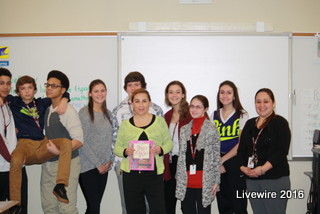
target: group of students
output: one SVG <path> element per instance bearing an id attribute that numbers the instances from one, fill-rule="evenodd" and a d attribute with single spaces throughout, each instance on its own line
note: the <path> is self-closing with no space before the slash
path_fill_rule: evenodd
<path id="1" fill-rule="evenodd" d="M 185 86 L 179 81 L 171 81 L 165 89 L 165 103 L 172 108 L 164 116 L 162 109 L 151 101 L 151 97 L 146 88 L 147 84 L 142 74 L 138 72 L 131 72 L 124 78 L 124 89 L 128 95 L 111 113 L 107 108 L 106 103 L 107 87 L 102 80 L 94 80 L 89 84 L 89 103 L 77 113 L 69 103 L 68 89 L 69 81 L 65 74 L 59 71 L 51 71 L 48 75 L 46 89 L 47 98 L 35 99 L 36 85 L 34 81 L 27 81 L 16 84 L 17 98 L 9 95 L 11 84 L 11 73 L 6 69 L 0 67 L 0 96 L 3 101 L 0 127 L 1 135 L 5 142 L 9 159 L 5 158 L 0 139 L 0 200 L 10 199 L 20 201 L 20 206 L 15 207 L 11 212 L 27 213 L 27 178 L 24 165 L 43 163 L 41 175 L 41 202 L 44 213 L 78 213 L 76 206 L 78 181 L 87 203 L 86 213 L 100 213 L 100 205 L 107 182 L 108 172 L 113 167 L 117 176 L 123 214 L 140 214 L 144 213 L 157 214 L 175 214 L 177 199 L 181 200 L 181 209 L 184 214 L 211 214 L 211 202 L 217 197 L 219 213 L 247 213 L 247 197 L 243 196 L 243 192 L 275 192 L 278 196 L 273 199 L 263 197 L 258 199 L 250 198 L 251 205 L 254 213 L 285 213 L 287 200 L 280 197 L 280 191 L 290 189 L 289 170 L 287 158 L 290 142 L 290 130 L 286 119 L 274 113 L 275 99 L 271 89 L 262 88 L 255 94 L 255 105 L 258 117 L 250 119 L 240 102 L 237 88 L 233 82 L 225 81 L 220 84 L 217 96 L 217 110 L 209 117 L 207 112 L 209 107 L 209 100 L 204 95 L 195 95 L 188 104 Z M 154 160 L 154 170 L 130 170 L 130 159 L 135 151 L 130 145 L 130 141 L 153 141 L 154 145 L 150 151 Z M 42 135 L 45 128 L 46 136 Z M 16 133 L 13 118 L 17 129 Z"/>
<path id="2" fill-rule="evenodd" d="M 255 105 L 258 116 L 248 120 L 249 116 L 241 104 L 237 88 L 233 82 L 225 81 L 220 84 L 217 96 L 217 110 L 209 117 L 207 113 L 210 104 L 204 95 L 195 95 L 188 105 L 185 86 L 179 81 L 171 81 L 165 89 L 165 103 L 172 108 L 162 117 L 162 112 L 158 105 L 152 102 L 143 75 L 138 72 L 130 72 L 125 79 L 124 88 L 129 95 L 112 113 L 113 135 L 115 144 L 114 153 L 121 158 L 116 161 L 116 168 L 123 205 L 121 213 L 139 214 L 144 213 L 175 214 L 177 199 L 181 200 L 181 209 L 184 214 L 204 214 L 211 213 L 211 204 L 216 195 L 220 214 L 247 213 L 247 197 L 250 200 L 253 212 L 258 214 L 269 213 L 286 213 L 287 198 L 281 198 L 281 191 L 290 190 L 289 167 L 287 159 L 291 136 L 287 119 L 275 114 L 275 100 L 272 90 L 265 88 L 258 90 L 254 98 Z M 156 146 L 151 150 L 155 157 L 155 169 L 151 171 L 136 171 L 130 170 L 129 163 L 134 151 L 130 146 L 129 141 L 148 140 L 154 141 Z M 274 193 L 271 199 L 268 195 L 257 198 L 245 195 L 245 191 L 253 193 Z"/>
<path id="3" fill-rule="evenodd" d="M 18 79 L 16 85 L 15 90 L 18 96 L 14 96 L 10 95 L 12 74 L 7 68 L 0 68 L 0 91 L 1 113 L 0 136 L 1 152 L 0 161 L 1 178 L 0 189 L 1 201 L 6 200 L 18 201 L 20 204 L 11 209 L 9 213 L 27 213 L 27 202 L 28 198 L 27 177 L 24 165 L 42 164 L 41 177 L 41 205 L 45 213 L 59 213 L 61 209 L 66 213 L 76 213 L 78 177 L 80 172 L 79 148 L 83 145 L 83 133 L 81 123 L 76 110 L 68 103 L 69 99 L 69 95 L 67 91 L 69 87 L 69 79 L 64 73 L 54 70 L 48 73 L 45 85 L 47 98 L 34 98 L 37 91 L 37 86 L 33 77 L 27 76 L 23 76 Z"/>

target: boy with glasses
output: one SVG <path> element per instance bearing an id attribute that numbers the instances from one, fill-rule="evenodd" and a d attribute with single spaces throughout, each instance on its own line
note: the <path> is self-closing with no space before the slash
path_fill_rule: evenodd
<path id="1" fill-rule="evenodd" d="M 63 95 L 69 89 L 69 79 L 65 74 L 57 70 L 53 70 L 47 75 L 46 92 L 47 97 L 51 99 L 52 105 L 46 110 L 44 121 L 46 135 L 50 140 L 60 138 L 66 138 L 69 140 L 72 151 L 70 165 L 70 175 L 66 181 L 66 191 L 68 191 L 68 199 L 69 203 L 62 203 L 55 198 L 52 194 L 52 189 L 55 189 L 56 182 L 55 178 L 60 172 L 60 167 L 65 165 L 60 162 L 63 151 L 52 144 L 49 149 L 54 154 L 60 154 L 60 158 L 56 157 L 52 158 L 48 161 L 42 164 L 41 179 L 41 200 L 43 212 L 47 214 L 52 213 L 56 214 L 61 213 L 78 213 L 77 206 L 77 190 L 80 171 L 80 162 L 78 149 L 83 145 L 83 133 L 80 120 L 77 112 L 72 105 L 68 104 L 66 111 L 62 116 L 57 113 L 57 107 Z"/>

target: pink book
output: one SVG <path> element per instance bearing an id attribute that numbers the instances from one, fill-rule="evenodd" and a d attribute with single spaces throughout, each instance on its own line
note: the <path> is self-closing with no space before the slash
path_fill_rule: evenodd
<path id="1" fill-rule="evenodd" d="M 130 170 L 149 171 L 155 170 L 154 169 L 154 156 L 155 155 L 151 154 L 151 150 L 154 146 L 154 142 L 152 141 L 130 141 L 130 147 L 135 149 L 135 150 L 132 156 L 130 156 Z"/>

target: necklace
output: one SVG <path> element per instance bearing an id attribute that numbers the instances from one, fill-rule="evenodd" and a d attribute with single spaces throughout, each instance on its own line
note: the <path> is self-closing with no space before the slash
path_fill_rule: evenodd
<path id="1" fill-rule="evenodd" d="M 192 132 L 194 136 L 195 136 L 200 133 L 201 127 L 201 125 L 199 128 L 195 129 L 195 127 L 192 127 Z"/>
<path id="2" fill-rule="evenodd" d="M 7 129 L 9 126 L 11 122 L 11 115 L 9 111 L 9 107 L 8 106 L 6 102 L 4 106 L 1 106 L 1 109 L 4 122 L 4 134 L 6 138 L 7 135 Z M 6 106 L 8 117 L 9 115 L 8 121 L 6 121 L 6 119 L 5 114 L 3 109 L 5 105 L 5 108 Z"/>

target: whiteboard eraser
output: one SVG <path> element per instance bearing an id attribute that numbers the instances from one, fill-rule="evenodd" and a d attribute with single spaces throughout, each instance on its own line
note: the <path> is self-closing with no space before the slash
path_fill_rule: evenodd
<path id="1" fill-rule="evenodd" d="M 256 22 L 256 32 L 265 32 L 265 23 L 263 22 Z"/>

